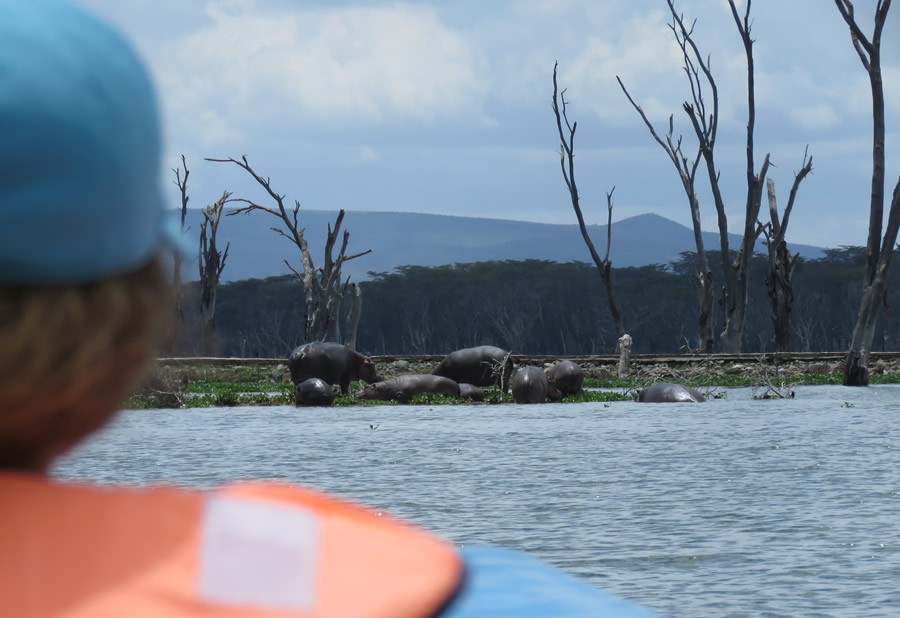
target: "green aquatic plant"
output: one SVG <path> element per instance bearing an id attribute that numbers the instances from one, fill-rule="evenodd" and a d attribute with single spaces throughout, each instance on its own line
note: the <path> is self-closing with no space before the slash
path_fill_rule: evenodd
<path id="1" fill-rule="evenodd" d="M 838 385 L 842 384 L 843 376 L 841 373 L 809 373 L 790 376 L 786 381 L 791 385 Z"/>
<path id="2" fill-rule="evenodd" d="M 586 388 L 627 388 L 632 387 L 638 382 L 634 379 L 628 378 L 597 378 L 585 377 L 582 385 Z"/>
<path id="3" fill-rule="evenodd" d="M 263 372 L 243 369 L 239 372 L 230 372 L 220 368 L 195 370 L 191 380 L 184 374 L 179 374 L 171 367 L 164 367 L 151 385 L 138 390 L 126 403 L 125 408 L 142 409 L 196 407 L 225 407 L 243 405 L 294 405 L 294 384 L 279 379 L 267 380 Z M 627 401 L 633 398 L 631 391 L 649 385 L 649 379 L 585 378 L 584 385 L 588 389 L 577 395 L 564 398 L 563 402 L 594 402 Z M 763 382 L 759 375 L 711 374 L 684 380 L 671 379 L 699 389 L 709 398 L 724 397 L 725 391 L 716 391 L 716 387 L 760 387 Z M 464 403 L 478 405 L 515 402 L 511 393 L 502 393 L 497 388 L 485 388 L 485 401 L 481 403 L 446 396 L 427 393 L 414 396 L 413 403 L 423 405 L 447 405 Z M 787 389 L 802 385 L 829 385 L 842 383 L 842 373 L 810 373 L 785 375 L 778 378 L 779 384 Z M 333 406 L 345 406 L 398 403 L 393 401 L 377 401 L 357 399 L 353 394 L 362 390 L 365 383 L 353 382 L 347 395 L 336 393 Z M 900 383 L 900 373 L 873 374 L 869 376 L 872 384 Z M 201 379 L 199 375 L 207 375 L 216 379 Z"/>
<path id="4" fill-rule="evenodd" d="M 562 402 L 566 403 L 573 402 L 600 402 L 623 401 L 630 401 L 634 398 L 627 393 L 615 391 L 583 390 L 582 392 L 562 398 Z"/>
<path id="5" fill-rule="evenodd" d="M 675 377 L 665 378 L 666 381 L 678 382 L 695 388 L 710 387 L 748 387 L 759 386 L 762 381 L 760 376 L 748 374 L 704 374 L 697 376 L 681 379 Z M 780 379 L 786 386 L 809 385 L 829 385 L 842 383 L 842 373 L 807 373 L 785 376 Z M 590 388 L 628 388 L 632 389 L 646 387 L 655 380 L 644 378 L 632 378 L 628 379 L 612 378 L 585 378 L 584 386 Z M 870 382 L 885 383 L 900 383 L 900 374 L 881 374 L 871 376 Z"/>
<path id="6" fill-rule="evenodd" d="M 869 380 L 870 384 L 895 384 L 900 383 L 900 373 L 887 372 L 882 374 L 870 373 L 869 376 Z M 842 384 L 842 380 L 836 383 Z"/>
<path id="7" fill-rule="evenodd" d="M 288 394 L 293 393 L 293 384 L 289 382 L 242 381 L 196 381 L 188 384 L 184 387 L 184 393 L 196 393 L 203 394 L 213 392 L 222 392 L 226 391 L 243 392 L 278 392 Z"/>

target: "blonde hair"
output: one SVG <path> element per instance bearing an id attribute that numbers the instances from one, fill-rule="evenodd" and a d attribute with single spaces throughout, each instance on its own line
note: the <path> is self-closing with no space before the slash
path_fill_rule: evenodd
<path id="1" fill-rule="evenodd" d="M 54 286 L 0 285 L 0 468 L 44 469 L 52 459 L 72 446 L 89 433 L 105 424 L 135 385 L 152 353 L 164 320 L 168 286 L 157 259 L 132 272 L 89 284 Z"/>

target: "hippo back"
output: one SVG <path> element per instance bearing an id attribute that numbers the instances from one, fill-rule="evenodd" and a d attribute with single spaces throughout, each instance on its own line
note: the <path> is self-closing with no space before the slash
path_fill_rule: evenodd
<path id="1" fill-rule="evenodd" d="M 448 378 L 431 374 L 409 374 L 395 377 L 366 386 L 362 391 L 356 394 L 357 398 L 369 399 L 396 400 L 407 403 L 415 395 L 421 393 L 437 393 L 455 397 L 459 397 L 460 389 L 456 382 Z"/>
<path id="2" fill-rule="evenodd" d="M 512 392 L 515 402 L 519 404 L 532 403 L 541 403 L 545 401 L 547 397 L 549 389 L 549 382 L 546 375 L 542 369 L 532 366 L 525 366 L 516 373 L 512 386 Z"/>
<path id="3" fill-rule="evenodd" d="M 454 351 L 447 355 L 442 361 L 432 372 L 435 375 L 446 377 L 458 383 L 466 383 L 478 386 L 491 386 L 499 383 L 505 393 L 508 389 L 513 362 L 508 351 L 494 346 L 478 346 Z M 504 363 L 502 372 L 496 372 L 495 368 L 499 363 Z"/>
<path id="4" fill-rule="evenodd" d="M 334 392 L 331 385 L 324 381 L 318 378 L 310 378 L 300 383 L 295 386 L 295 404 L 309 406 L 328 406 L 332 405 L 334 398 Z"/>
<path id="5" fill-rule="evenodd" d="M 311 342 L 294 349 L 288 359 L 288 366 L 294 385 L 299 384 L 310 378 L 318 378 L 332 385 L 336 384 L 340 385 L 342 392 L 346 393 L 351 381 L 361 379 L 371 383 L 380 380 L 374 365 L 370 359 L 342 344 L 327 342 Z"/>
<path id="6" fill-rule="evenodd" d="M 636 399 L 639 402 L 703 402 L 707 400 L 700 392 L 692 388 L 678 383 L 662 382 L 658 382 L 648 387 L 638 391 Z"/>
<path id="7" fill-rule="evenodd" d="M 478 387 L 468 383 L 459 383 L 459 397 L 463 399 L 469 399 L 473 401 L 484 401 L 485 395 L 484 391 Z"/>
<path id="8" fill-rule="evenodd" d="M 548 377 L 560 392 L 564 396 L 573 395 L 582 391 L 583 386 L 584 374 L 581 366 L 570 360 L 563 360 L 556 364 L 547 371 Z"/>

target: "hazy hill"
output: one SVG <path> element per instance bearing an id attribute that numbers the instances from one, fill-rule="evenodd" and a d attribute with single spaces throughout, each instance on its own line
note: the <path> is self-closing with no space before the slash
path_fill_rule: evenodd
<path id="1" fill-rule="evenodd" d="M 580 261 L 591 263 L 591 258 L 576 224 L 546 224 L 506 220 L 410 213 L 347 211 L 342 228 L 350 231 L 348 254 L 372 248 L 372 253 L 346 263 L 343 272 L 357 281 L 367 279 L 369 271 L 390 272 L 398 266 L 413 265 L 431 266 L 488 260 L 544 259 L 560 262 Z M 277 217 L 261 212 L 246 215 L 222 216 L 216 242 L 221 250 L 227 241 L 231 242 L 222 281 L 232 281 L 289 273 L 284 258 L 300 271 L 299 252 L 291 242 L 270 229 L 281 222 Z M 657 215 L 650 214 L 632 217 L 612 224 L 612 246 L 610 257 L 614 268 L 666 263 L 677 259 L 682 251 L 695 251 L 692 229 Z M 337 216 L 335 211 L 302 210 L 300 220 L 317 265 L 321 264 L 327 227 Z M 197 244 L 202 216 L 199 210 L 189 209 L 187 217 L 187 235 Z M 598 252 L 602 255 L 606 246 L 606 229 L 605 225 L 588 227 Z M 791 249 L 810 259 L 823 256 L 822 248 L 791 244 Z M 718 249 L 717 232 L 704 232 L 706 250 Z M 188 278 L 198 279 L 196 258 L 185 273 Z M 736 248 L 740 238 L 731 235 L 731 247 Z"/>

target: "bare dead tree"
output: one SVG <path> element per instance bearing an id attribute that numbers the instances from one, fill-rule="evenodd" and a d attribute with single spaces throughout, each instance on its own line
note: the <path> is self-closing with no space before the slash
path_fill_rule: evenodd
<path id="1" fill-rule="evenodd" d="M 503 346 L 513 351 L 523 351 L 536 325 L 541 318 L 540 296 L 534 289 L 519 281 L 514 282 L 505 282 L 493 287 L 490 294 L 483 300 L 484 314 L 487 318 L 487 322 L 500 338 Z"/>
<path id="2" fill-rule="evenodd" d="M 736 279 L 736 284 L 730 294 L 722 295 L 726 308 L 726 324 L 720 339 L 721 346 L 724 351 L 740 352 L 742 343 L 744 318 L 746 314 L 749 294 L 749 268 L 756 241 L 762 230 L 757 224 L 758 215 L 761 208 L 762 188 L 769 165 L 769 153 L 766 153 L 758 175 L 755 171 L 754 162 L 755 95 L 755 78 L 750 19 L 751 0 L 747 0 L 743 18 L 738 14 L 734 0 L 729 0 L 729 5 L 744 46 L 747 63 L 748 113 L 746 144 L 746 163 L 747 193 L 745 206 L 744 229 L 741 244 L 734 261 L 730 264 Z M 725 258 L 729 254 L 723 250 L 723 264 L 729 261 Z M 720 220 L 724 218 L 724 209 L 719 216 Z M 720 235 L 727 240 L 727 232 L 723 235 L 720 230 Z"/>
<path id="3" fill-rule="evenodd" d="M 345 262 L 370 253 L 371 249 L 350 255 L 346 253 L 350 233 L 345 230 L 337 257 L 333 255 L 345 212 L 340 210 L 333 227 L 329 223 L 322 267 L 316 267 L 304 236 L 305 229 L 298 224 L 299 200 L 289 212 L 284 203 L 285 196 L 274 191 L 268 177 L 264 178 L 256 173 L 244 154 L 240 160 L 207 158 L 206 160 L 215 162 L 232 163 L 245 170 L 262 187 L 275 203 L 275 207 L 264 206 L 244 198 L 233 199 L 247 205 L 233 210 L 226 215 L 247 214 L 253 211 L 266 212 L 281 219 L 282 227 L 272 227 L 271 229 L 291 241 L 301 252 L 302 268 L 299 272 L 287 260 L 283 260 L 290 270 L 304 284 L 306 307 L 305 337 L 307 341 L 325 341 L 355 343 L 356 332 L 347 333 L 348 328 L 354 328 L 358 325 L 359 315 L 353 313 L 361 310 L 361 291 L 358 287 L 352 291 L 353 301 L 345 314 L 342 305 L 345 296 L 351 291 L 349 279 L 341 283 L 341 268 Z M 342 314 L 346 315 L 345 319 L 341 319 Z"/>
<path id="4" fill-rule="evenodd" d="M 344 343 L 352 349 L 356 349 L 356 340 L 362 308 L 362 289 L 356 282 L 349 282 L 349 285 L 345 286 L 346 291 L 343 294 L 342 302 L 344 330 Z"/>
<path id="5" fill-rule="evenodd" d="M 433 343 L 433 331 L 434 323 L 430 314 L 430 301 L 425 295 L 417 294 L 409 302 L 404 304 L 399 316 L 403 325 L 404 338 L 409 344 L 413 353 L 418 354 L 425 354 L 430 351 Z"/>
<path id="6" fill-rule="evenodd" d="M 199 307 L 203 329 L 203 353 L 207 356 L 215 356 L 217 352 L 216 323 L 216 299 L 218 283 L 226 262 L 230 241 L 226 243 L 225 250 L 220 253 L 217 248 L 216 241 L 218 226 L 225 205 L 229 200 L 231 193 L 226 190 L 218 201 L 203 210 L 204 219 L 201 225 L 198 262 L 200 281 L 200 299 Z"/>
<path id="7" fill-rule="evenodd" d="M 825 340 L 826 326 L 820 318 L 821 308 L 826 301 L 825 295 L 819 291 L 813 291 L 799 295 L 796 299 L 795 305 L 792 310 L 791 329 L 794 339 L 799 342 L 799 352 L 808 352 L 821 347 L 819 343 Z"/>
<path id="8" fill-rule="evenodd" d="M 184 300 L 182 290 L 181 271 L 183 260 L 180 251 L 173 251 L 173 265 L 172 288 L 171 318 L 168 322 L 167 344 L 166 346 L 170 353 L 174 351 L 181 330 L 184 324 Z M 171 168 L 175 175 L 174 182 L 179 189 L 181 197 L 180 228 L 183 234 L 185 230 L 185 223 L 189 199 L 187 191 L 188 177 L 190 172 L 186 164 L 185 156 L 181 155 L 182 168 Z"/>
<path id="9" fill-rule="evenodd" d="M 714 297 L 714 283 L 711 270 L 706 255 L 702 233 L 699 202 L 695 188 L 696 173 L 701 159 L 701 150 L 700 146 L 690 162 L 682 151 L 682 136 L 673 141 L 674 124 L 673 115 L 669 115 L 669 125 L 664 141 L 658 134 L 641 107 L 634 101 L 621 79 L 617 75 L 617 80 L 625 95 L 642 119 L 653 137 L 670 158 L 678 173 L 690 206 L 692 224 L 699 263 L 699 268 L 694 274 L 693 280 L 697 289 L 699 310 L 698 321 L 698 332 L 701 350 L 707 353 L 713 353 L 715 344 L 713 307 Z M 705 119 L 707 115 L 701 88 L 693 87 L 699 80 L 697 68 L 692 61 L 683 40 L 679 38 L 673 22 L 671 27 L 680 43 L 684 58 L 684 69 L 692 85 L 693 107 L 698 110 L 698 117 Z M 713 143 L 715 139 L 715 115 L 710 123 L 700 125 L 707 143 Z"/>
<path id="10" fill-rule="evenodd" d="M 560 163 L 562 172 L 579 225 L 583 239 L 599 272 L 605 288 L 611 317 L 615 326 L 617 338 L 621 338 L 625 333 L 622 316 L 615 299 L 611 278 L 611 263 L 609 256 L 611 237 L 612 193 L 616 187 L 607 193 L 608 218 L 607 231 L 607 245 L 605 255 L 601 258 L 596 250 L 588 232 L 580 206 L 577 186 L 575 181 L 574 150 L 574 139 L 578 121 L 571 124 L 567 116 L 568 103 L 565 98 L 565 89 L 559 91 L 557 81 L 558 61 L 554 66 L 552 79 L 553 83 L 552 108 L 554 112 L 560 141 Z M 564 133 L 563 123 L 567 129 Z"/>
<path id="11" fill-rule="evenodd" d="M 875 11 L 874 29 L 871 40 L 864 34 L 855 20 L 853 3 L 849 0 L 835 0 L 835 5 L 849 28 L 853 45 L 869 78 L 872 96 L 873 116 L 873 163 L 864 287 L 859 310 L 845 364 L 843 384 L 853 386 L 865 386 L 869 384 L 868 361 L 882 304 L 887 308 L 887 281 L 890 264 L 900 225 L 900 178 L 895 187 L 886 225 L 882 239 L 882 228 L 885 186 L 885 109 L 880 50 L 883 29 L 892 0 L 878 0 Z"/>
<path id="12" fill-rule="evenodd" d="M 724 201 L 719 185 L 720 174 L 715 161 L 715 144 L 718 124 L 718 90 L 710 68 L 709 59 L 704 60 L 693 38 L 694 23 L 687 27 L 682 16 L 676 11 L 673 0 L 666 0 L 673 20 L 670 26 L 685 59 L 684 69 L 688 78 L 692 94 L 692 100 L 685 101 L 682 106 L 690 121 L 699 143 L 699 151 L 704 161 L 717 214 L 724 280 L 720 301 L 723 305 L 725 322 L 719 341 L 719 349 L 724 352 L 740 352 L 749 293 L 749 270 L 753 249 L 761 230 L 756 224 L 761 204 L 762 186 L 769 164 L 769 154 L 765 156 L 758 174 L 754 172 L 754 137 L 755 115 L 754 72 L 749 14 L 751 2 L 748 0 L 743 18 L 738 14 L 733 0 L 728 1 L 744 46 L 748 70 L 747 177 L 748 186 L 744 217 L 744 230 L 740 246 L 732 261 L 729 244 L 727 218 Z M 705 88 L 710 90 L 713 111 L 708 111 L 703 94 Z"/>
<path id="13" fill-rule="evenodd" d="M 778 213 L 774 179 L 767 178 L 767 189 L 770 220 L 765 224 L 758 222 L 764 236 L 768 252 L 768 262 L 769 270 L 765 281 L 772 308 L 771 316 L 774 330 L 774 342 L 776 352 L 791 352 L 790 327 L 790 316 L 793 306 L 793 295 L 792 276 L 800 254 L 792 254 L 786 245 L 785 236 L 790 216 L 800 184 L 812 169 L 812 157 L 808 155 L 808 149 L 804 152 L 803 163 L 800 171 L 796 173 L 782 218 Z"/>
<path id="14" fill-rule="evenodd" d="M 760 385 L 753 388 L 752 399 L 793 399 L 795 396 L 795 391 L 791 390 L 782 382 L 780 387 L 776 387 L 769 375 L 768 366 L 764 361 L 763 357 L 759 357 L 760 381 Z M 766 390 L 760 395 L 756 395 L 756 391 L 760 386 L 765 386 Z M 778 366 L 775 364 L 775 377 L 778 378 Z"/>

